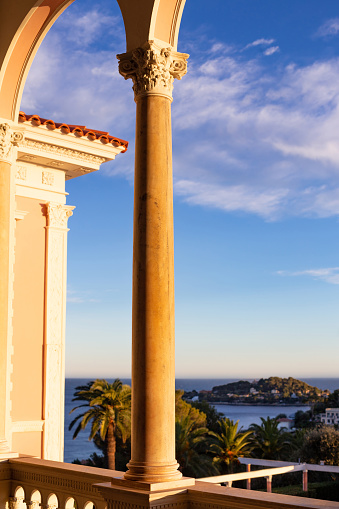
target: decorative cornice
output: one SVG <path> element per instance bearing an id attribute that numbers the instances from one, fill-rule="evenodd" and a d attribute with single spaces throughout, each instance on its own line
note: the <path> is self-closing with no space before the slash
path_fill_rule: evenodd
<path id="1" fill-rule="evenodd" d="M 13 131 L 8 123 L 0 123 L 0 160 L 8 162 L 12 162 L 13 157 L 12 152 L 13 146 L 18 146 L 23 140 L 23 133 L 19 131 Z"/>
<path id="2" fill-rule="evenodd" d="M 173 51 L 171 47 L 166 48 L 162 48 L 154 43 L 154 41 L 149 41 L 143 48 L 139 48 L 127 53 L 117 55 L 119 62 L 119 73 L 126 79 L 132 78 L 133 82 L 133 88 L 136 100 L 139 96 L 150 95 L 159 95 L 172 98 L 173 83 L 174 79 L 180 79 L 187 73 L 187 64 L 188 54 L 180 53 Z"/>
<path id="3" fill-rule="evenodd" d="M 68 206 L 50 202 L 47 205 L 47 223 L 48 227 L 54 227 L 63 229 L 67 228 L 67 222 L 69 217 L 73 215 L 74 206 Z"/>
<path id="4" fill-rule="evenodd" d="M 22 148 L 31 148 L 43 152 L 55 154 L 60 156 L 73 158 L 84 161 L 93 163 L 100 164 L 106 161 L 106 158 L 97 156 L 87 153 L 55 145 L 32 140 L 30 139 L 25 139 L 22 144 Z M 35 156 L 23 156 L 27 159 Z M 55 166 L 55 160 L 53 163 Z"/>

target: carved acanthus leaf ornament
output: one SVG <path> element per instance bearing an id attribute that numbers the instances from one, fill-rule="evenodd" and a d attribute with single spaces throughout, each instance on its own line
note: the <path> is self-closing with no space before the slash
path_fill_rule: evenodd
<path id="1" fill-rule="evenodd" d="M 0 123 L 0 160 L 11 162 L 12 158 L 12 150 L 13 146 L 17 146 L 23 139 L 23 133 L 19 131 L 12 131 L 10 125 L 6 123 Z"/>
<path id="2" fill-rule="evenodd" d="M 174 79 L 181 79 L 187 72 L 187 64 L 188 54 L 180 53 L 173 51 L 171 47 L 163 48 L 150 41 L 142 48 L 137 48 L 131 52 L 118 55 L 119 63 L 119 73 L 126 79 L 132 78 L 133 82 L 133 88 L 136 98 L 143 95 L 161 95 L 172 98 L 173 83 Z"/>
<path id="3" fill-rule="evenodd" d="M 76 207 L 67 206 L 53 203 L 49 202 L 47 205 L 47 210 L 48 214 L 47 216 L 48 226 L 50 227 L 63 228 L 67 228 L 67 222 L 69 217 L 73 215 L 72 210 Z"/>

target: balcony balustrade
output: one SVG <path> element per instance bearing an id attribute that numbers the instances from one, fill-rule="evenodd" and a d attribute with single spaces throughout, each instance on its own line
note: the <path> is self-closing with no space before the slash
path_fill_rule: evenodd
<path id="1" fill-rule="evenodd" d="M 140 487 L 137 496 L 137 505 L 131 499 L 130 493 L 123 488 L 122 472 L 44 460 L 28 457 L 19 458 L 0 461 L 0 509 L 110 509 L 117 508 L 122 509 L 151 507 L 155 509 L 277 509 L 339 509 L 339 503 L 305 498 L 274 494 L 222 486 L 213 484 L 213 479 L 196 480 L 195 484 L 184 489 L 165 489 L 160 497 L 145 488 Z M 113 478 L 121 478 L 121 489 L 114 488 L 110 483 Z M 220 476 L 215 478 L 215 482 L 226 482 Z M 241 475 L 246 478 L 246 473 Z"/>

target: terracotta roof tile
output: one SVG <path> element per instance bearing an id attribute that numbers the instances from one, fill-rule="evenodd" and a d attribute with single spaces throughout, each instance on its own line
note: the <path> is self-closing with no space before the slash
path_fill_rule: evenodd
<path id="1" fill-rule="evenodd" d="M 112 136 L 107 132 L 90 129 L 87 129 L 86 126 L 78 125 L 73 125 L 62 123 L 57 123 L 50 119 L 46 119 L 42 118 L 37 115 L 28 115 L 23 112 L 19 112 L 19 122 L 31 122 L 32 126 L 46 125 L 48 129 L 52 130 L 57 129 L 66 134 L 72 133 L 76 136 L 81 137 L 86 137 L 90 140 L 98 140 L 105 144 L 110 143 L 115 146 L 120 146 L 124 147 L 123 153 L 127 151 L 128 145 L 128 141 L 123 140 Z"/>

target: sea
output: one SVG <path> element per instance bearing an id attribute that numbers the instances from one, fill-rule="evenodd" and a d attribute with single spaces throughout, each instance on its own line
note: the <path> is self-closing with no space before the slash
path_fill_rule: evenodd
<path id="1" fill-rule="evenodd" d="M 76 410 L 70 414 L 71 410 L 80 403 L 71 401 L 76 387 L 87 384 L 86 383 L 92 379 L 66 378 L 65 383 L 65 427 L 64 450 L 64 461 L 70 463 L 76 459 L 82 460 L 88 458 L 95 452 L 100 453 L 96 448 L 92 442 L 88 440 L 89 428 L 80 431 L 76 439 L 73 439 L 73 430 L 69 431 L 69 425 L 73 419 L 82 409 Z M 239 420 L 239 427 L 246 429 L 253 423 L 261 424 L 260 417 L 274 417 L 281 413 L 285 413 L 288 417 L 292 417 L 296 411 L 301 410 L 306 411 L 310 407 L 300 406 L 278 406 L 250 405 L 226 405 L 214 405 L 217 411 L 221 413 L 225 416 L 235 421 Z M 240 380 L 235 378 L 213 379 L 178 379 L 176 381 L 176 389 L 191 391 L 210 390 L 215 386 L 237 381 Z M 327 389 L 332 392 L 339 388 L 339 378 L 299 378 L 310 385 L 315 386 L 323 390 Z M 120 378 L 125 383 L 131 385 L 131 379 Z M 111 383 L 114 379 L 108 379 Z"/>

